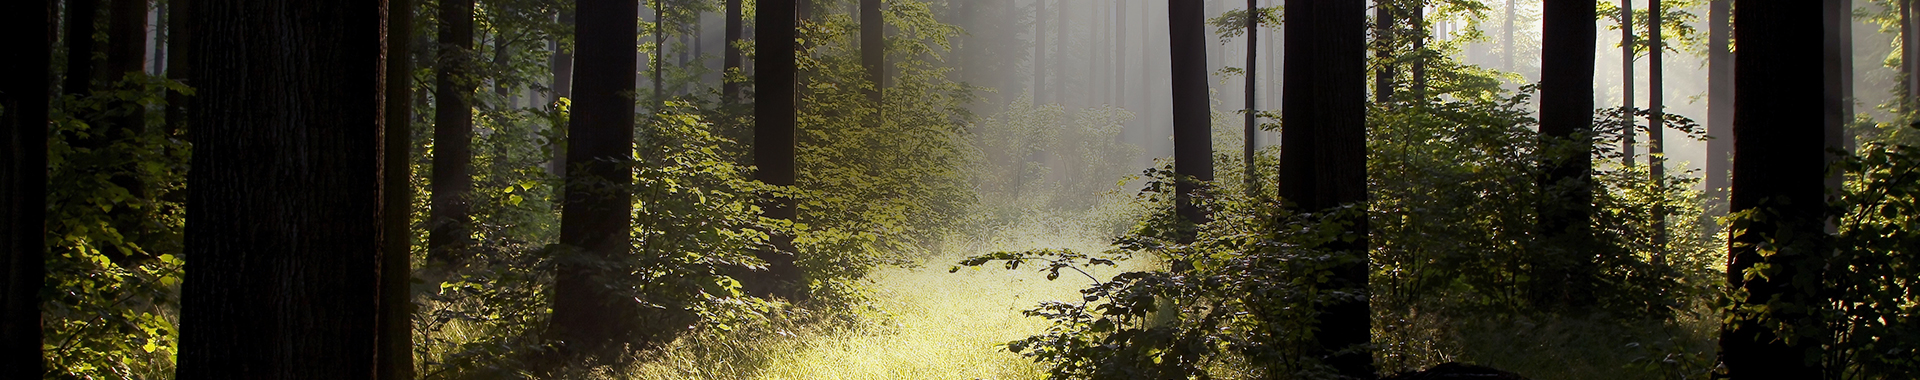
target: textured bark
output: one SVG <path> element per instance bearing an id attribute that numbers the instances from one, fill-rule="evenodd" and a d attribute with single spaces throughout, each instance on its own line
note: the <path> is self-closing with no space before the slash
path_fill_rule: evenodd
<path id="1" fill-rule="evenodd" d="M 1592 299 L 1588 273 L 1594 265 L 1591 255 L 1582 253 L 1592 237 L 1593 183 L 1591 153 L 1593 138 L 1592 112 L 1594 103 L 1593 93 L 1596 4 L 1593 0 L 1547 0 L 1543 5 L 1543 37 L 1540 94 L 1540 130 L 1545 170 L 1539 184 L 1542 196 L 1537 207 L 1541 240 L 1548 247 L 1533 264 L 1534 279 L 1528 294 L 1535 306 L 1545 308 L 1578 308 L 1588 306 Z"/>
<path id="2" fill-rule="evenodd" d="M 1733 143 L 1734 94 L 1733 79 L 1735 55 L 1731 49 L 1731 0 L 1712 0 L 1709 5 L 1708 89 L 1708 115 L 1707 132 L 1711 139 L 1707 143 L 1705 187 L 1710 203 L 1706 210 L 1708 218 L 1715 218 L 1726 215 L 1727 189 L 1730 183 L 1731 150 Z"/>
<path id="3" fill-rule="evenodd" d="M 382 232 L 385 237 L 381 258 L 378 354 L 376 365 L 376 378 L 382 380 L 414 380 L 412 328 L 412 317 L 415 309 L 411 299 L 411 252 L 412 240 L 411 221 L 414 192 L 411 182 L 411 122 L 413 109 L 411 103 L 413 62 L 407 58 L 411 47 L 414 0 L 389 0 L 389 11 L 385 74 L 383 173 Z"/>
<path id="4" fill-rule="evenodd" d="M 796 126 L 797 75 L 795 33 L 798 10 L 794 0 L 759 0 L 756 5 L 755 88 L 754 162 L 757 167 L 756 179 L 769 185 L 790 186 L 795 185 L 796 171 L 795 150 L 797 141 Z M 772 238 L 776 250 L 759 252 L 759 257 L 768 263 L 767 269 L 740 279 L 747 292 L 754 295 L 802 299 L 806 297 L 806 285 L 795 262 L 791 236 L 777 234 Z M 774 219 L 794 220 L 797 215 L 796 205 L 791 198 L 768 200 L 763 206 L 763 216 Z"/>
<path id="5" fill-rule="evenodd" d="M 1761 234 L 1796 240 L 1778 242 L 1785 245 L 1824 235 L 1824 168 L 1822 46 L 1823 15 L 1820 2 L 1798 2 L 1735 0 L 1734 14 L 1737 49 L 1735 139 L 1731 202 L 1732 212 L 1759 209 L 1774 215 L 1751 221 L 1743 232 L 1730 237 L 1727 283 L 1746 294 L 1730 299 L 1734 308 L 1766 302 L 1782 302 L 1818 307 L 1802 287 L 1792 283 L 1797 276 L 1808 275 L 1797 270 L 1817 267 L 1812 252 L 1784 252 L 1768 257 L 1758 251 Z M 1729 379 L 1811 379 L 1822 375 L 1817 365 L 1808 361 L 1818 349 L 1817 343 L 1802 340 L 1791 344 L 1780 339 L 1769 326 L 1749 321 L 1722 326 L 1719 361 Z M 1798 324 L 1811 316 L 1807 309 L 1773 308 L 1771 318 Z M 1764 262 L 1771 267 L 1765 277 L 1743 275 L 1746 270 Z"/>
<path id="6" fill-rule="evenodd" d="M 1211 121 L 1206 54 L 1207 39 L 1203 4 L 1197 1 L 1185 0 L 1168 0 L 1169 48 L 1172 66 L 1170 75 L 1172 86 L 1174 161 L 1175 172 L 1182 177 L 1176 187 L 1176 211 L 1194 224 L 1206 223 L 1210 217 L 1190 200 L 1203 185 L 1212 181 L 1214 175 L 1211 140 Z"/>
<path id="7" fill-rule="evenodd" d="M 884 22 L 881 11 L 881 0 L 860 0 L 859 8 L 860 12 L 860 39 L 862 59 L 868 81 L 873 87 L 868 93 L 869 99 L 877 108 L 882 100 L 885 73 L 884 60 L 885 56 L 883 34 Z"/>
<path id="8" fill-rule="evenodd" d="M 638 61 L 638 2 L 631 0 L 579 0 L 576 24 L 577 83 L 569 126 L 567 160 L 571 166 L 566 180 L 560 241 L 572 258 L 559 260 L 553 295 L 553 308 L 549 336 L 559 339 L 570 354 L 592 356 L 620 355 L 621 344 L 632 342 L 637 332 L 634 324 L 640 307 L 629 294 L 613 290 L 605 281 L 615 281 L 625 276 L 595 262 L 625 260 L 630 253 L 631 167 L 635 121 L 635 83 Z"/>
<path id="9" fill-rule="evenodd" d="M 204 32 L 195 35 L 190 63 L 199 74 L 192 140 L 194 148 L 185 236 L 186 269 L 182 287 L 178 379 L 366 379 L 375 376 L 381 253 L 383 248 L 382 211 L 383 43 L 385 1 L 200 0 L 186 16 Z"/>
<path id="10" fill-rule="evenodd" d="M 1282 108 L 1283 128 L 1279 196 L 1303 212 L 1317 212 L 1350 204 L 1364 211 L 1367 198 L 1366 171 L 1366 34 L 1365 3 L 1361 1 L 1290 0 L 1284 5 L 1286 33 Z M 1370 349 L 1364 347 L 1371 342 L 1371 312 L 1367 298 L 1369 261 L 1366 254 L 1368 225 L 1365 217 L 1356 215 L 1347 220 L 1349 232 L 1358 238 L 1349 242 L 1335 241 L 1321 248 L 1358 256 L 1361 260 L 1335 265 L 1325 290 L 1361 294 L 1357 299 L 1333 300 L 1322 306 L 1316 324 L 1314 353 L 1343 376 L 1370 380 L 1376 376 Z"/>
<path id="11" fill-rule="evenodd" d="M 90 94 L 95 76 L 96 61 L 93 57 L 98 43 L 92 38 L 97 28 L 96 21 L 99 15 L 100 0 L 67 0 L 65 22 L 67 26 L 64 38 L 67 55 L 67 59 L 63 89 L 65 94 L 82 95 Z"/>
<path id="12" fill-rule="evenodd" d="M 435 81 L 435 106 L 431 176 L 428 251 L 429 265 L 449 271 L 463 264 L 465 247 L 470 239 L 470 200 L 473 185 L 471 172 L 473 123 L 472 98 L 475 86 L 469 76 L 473 52 L 473 0 L 444 0 L 439 2 L 438 60 Z"/>
<path id="13" fill-rule="evenodd" d="M 21 379 L 41 379 L 43 370 L 40 290 L 45 286 L 45 238 L 48 118 L 53 12 L 53 0 L 20 1 L 0 15 L 0 28 L 6 31 L 0 39 L 0 72 L 9 73 L 0 77 L 0 104 L 5 113 L 0 115 L 0 148 L 0 205 L 0 378 Z"/>

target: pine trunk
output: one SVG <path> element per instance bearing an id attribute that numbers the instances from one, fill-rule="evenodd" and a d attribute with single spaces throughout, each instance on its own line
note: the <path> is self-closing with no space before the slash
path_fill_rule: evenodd
<path id="1" fill-rule="evenodd" d="M 411 102 L 413 61 L 406 58 L 411 48 L 414 0 L 388 0 L 389 12 L 385 75 L 383 173 L 382 233 L 385 237 L 381 259 L 377 373 L 378 380 L 414 380 L 412 328 L 413 306 L 411 300 L 411 256 L 412 238 L 411 221 L 414 192 L 411 182 L 411 123 L 413 110 Z"/>
<path id="2" fill-rule="evenodd" d="M 1621 143 L 1622 166 L 1631 167 L 1635 165 L 1636 139 L 1638 133 L 1635 94 L 1636 77 L 1634 71 L 1636 37 L 1634 31 L 1632 0 L 1620 0 L 1620 21 L 1622 33 L 1622 84 L 1623 92 Z"/>
<path id="3" fill-rule="evenodd" d="M 1731 0 L 1712 0 L 1709 5 L 1708 26 L 1709 31 L 1708 68 L 1708 131 L 1705 184 L 1709 205 L 1706 211 L 1710 221 L 1726 214 L 1727 189 L 1730 183 L 1729 179 L 1733 138 L 1732 131 L 1734 113 L 1733 92 L 1734 53 L 1731 49 Z"/>
<path id="4" fill-rule="evenodd" d="M 549 335 L 561 341 L 568 354 L 616 359 L 613 355 L 625 355 L 621 345 L 634 342 L 640 305 L 634 302 L 633 295 L 615 290 L 624 287 L 605 283 L 626 278 L 619 265 L 629 254 L 633 143 L 635 122 L 635 84 L 638 62 L 638 3 L 633 0 L 578 0 L 575 26 L 578 79 L 570 119 L 566 162 L 572 165 L 566 178 L 562 210 L 560 244 L 570 250 L 571 260 L 558 260 Z"/>
<path id="5" fill-rule="evenodd" d="M 35 0 L 16 3 L 10 11 L 0 15 L 0 25 L 4 25 L 4 47 L 0 47 L 0 72 L 9 73 L 0 78 L 0 127 L 5 129 L 0 141 L 0 184 L 0 378 L 37 379 L 43 376 L 41 291 L 45 282 L 45 234 L 50 73 L 54 5 L 52 0 Z"/>
<path id="6" fill-rule="evenodd" d="M 378 343 L 382 250 L 384 47 L 385 1 L 199 0 L 185 17 L 208 33 L 194 35 L 189 63 L 197 74 L 197 107 L 191 109 L 193 154 L 185 238 L 186 266 L 182 290 L 177 378 L 184 379 L 369 379 L 375 374 Z"/>
<path id="7" fill-rule="evenodd" d="M 441 272 L 449 273 L 463 264 L 466 244 L 470 239 L 469 220 L 472 185 L 471 171 L 473 123 L 472 98 L 475 86 L 470 78 L 473 55 L 473 20 L 474 0 L 441 0 L 439 4 L 438 62 L 435 81 L 435 107 L 431 177 L 428 252 L 429 265 L 438 267 Z"/>
<path id="8" fill-rule="evenodd" d="M 1258 182 L 1255 167 L 1256 137 L 1258 119 L 1256 113 L 1258 86 L 1257 56 L 1258 50 L 1259 8 L 1256 0 L 1248 0 L 1246 8 L 1248 18 L 1246 36 L 1245 98 L 1244 103 L 1243 179 L 1246 193 L 1251 196 L 1258 194 Z"/>
<path id="9" fill-rule="evenodd" d="M 1663 57 L 1664 47 L 1662 15 L 1663 9 L 1660 0 L 1649 0 L 1649 13 L 1650 44 L 1649 53 L 1649 111 L 1651 115 L 1649 119 L 1649 156 L 1648 160 L 1651 182 L 1658 187 L 1664 187 L 1664 180 L 1666 176 L 1664 154 L 1664 104 Z M 1655 247 L 1664 247 L 1668 239 L 1666 218 L 1667 212 L 1665 203 L 1656 203 L 1652 209 L 1653 238 Z"/>
<path id="10" fill-rule="evenodd" d="M 1535 306 L 1545 309 L 1582 307 L 1591 303 L 1591 290 L 1587 283 L 1593 263 L 1591 255 L 1581 253 L 1591 240 L 1594 178 L 1591 173 L 1593 91 L 1596 5 L 1593 0 L 1547 0 L 1543 5 L 1543 37 L 1540 94 L 1540 130 L 1545 172 L 1538 185 L 1543 194 L 1537 207 L 1541 240 L 1545 248 L 1535 262 L 1529 295 Z"/>
<path id="11" fill-rule="evenodd" d="M 794 0 L 758 0 L 756 11 L 756 42 L 754 162 L 758 168 L 756 179 L 769 185 L 793 186 L 796 178 L 797 68 L 795 34 L 798 9 Z M 806 285 L 796 264 L 792 243 L 794 236 L 776 234 L 773 238 L 776 250 L 759 252 L 760 258 L 769 264 L 767 270 L 741 279 L 746 290 L 753 295 L 780 297 L 797 300 L 806 298 Z M 790 198 L 769 200 L 763 207 L 765 217 L 791 221 L 797 217 L 796 203 Z"/>
<path id="12" fill-rule="evenodd" d="M 1169 44 L 1171 63 L 1174 159 L 1175 172 L 1182 177 L 1177 183 L 1176 211 L 1190 222 L 1197 224 L 1205 223 L 1210 219 L 1203 210 L 1192 202 L 1192 197 L 1213 179 L 1211 119 L 1207 66 L 1205 10 L 1201 2 L 1187 0 L 1168 0 Z"/>
<path id="13" fill-rule="evenodd" d="M 66 66 L 63 88 L 65 94 L 84 96 L 91 93 L 95 76 L 96 60 L 93 58 L 97 48 L 97 42 L 93 37 L 97 29 L 97 22 L 101 0 L 67 0 L 65 22 L 67 26 L 64 38 L 67 53 Z"/>
<path id="14" fill-rule="evenodd" d="M 736 44 L 741 41 L 744 26 L 742 16 L 742 0 L 725 0 L 725 42 L 723 62 L 724 70 L 729 73 L 743 70 L 743 57 L 742 52 Z M 742 96 L 739 82 L 724 79 L 723 73 L 723 93 L 725 102 L 735 102 L 740 101 Z"/>

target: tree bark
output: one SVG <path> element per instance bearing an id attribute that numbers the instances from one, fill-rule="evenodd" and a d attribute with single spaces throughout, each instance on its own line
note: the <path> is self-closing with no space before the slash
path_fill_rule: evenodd
<path id="1" fill-rule="evenodd" d="M 1427 82 L 1426 47 L 1427 40 L 1432 38 L 1432 30 L 1426 21 L 1425 6 L 1426 0 L 1420 0 L 1414 4 L 1412 11 L 1412 52 L 1414 56 L 1411 63 L 1410 73 L 1411 77 L 1410 89 L 1413 99 L 1421 103 L 1426 102 Z"/>
<path id="2" fill-rule="evenodd" d="M 665 9 L 661 0 L 652 0 L 652 8 L 655 24 L 653 30 L 654 48 L 650 58 L 650 69 L 652 77 L 653 94 L 652 103 L 653 107 L 652 112 L 658 112 L 664 108 L 665 97 L 663 76 L 664 70 L 664 47 L 665 43 L 664 34 L 667 25 Z"/>
<path id="3" fill-rule="evenodd" d="M 383 43 L 386 1 L 200 0 L 186 16 L 208 33 L 194 35 L 190 63 L 199 74 L 192 140 L 194 147 L 185 237 L 186 266 L 181 301 L 178 379 L 364 379 L 373 377 L 376 366 L 383 237 L 382 216 Z"/>
<path id="4" fill-rule="evenodd" d="M 65 76 L 62 86 L 65 94 L 83 96 L 90 94 L 95 76 L 96 61 L 93 57 L 98 43 L 92 38 L 97 28 L 96 22 L 99 15 L 100 0 L 67 0 L 65 23 L 67 27 L 65 38 L 67 57 Z"/>
<path id="5" fill-rule="evenodd" d="M 1709 5 L 1708 94 L 1708 133 L 1705 181 L 1705 186 L 1708 197 L 1707 216 L 1711 222 L 1726 214 L 1730 170 L 1734 111 L 1733 94 L 1734 53 L 1731 49 L 1731 0 L 1712 0 Z"/>
<path id="6" fill-rule="evenodd" d="M 1170 75 L 1172 87 L 1174 158 L 1175 173 L 1181 176 L 1176 186 L 1176 211 L 1191 223 L 1202 224 L 1210 220 L 1204 210 L 1193 204 L 1191 197 L 1213 180 L 1214 172 L 1212 158 L 1210 110 L 1207 65 L 1205 11 L 1202 2 L 1187 0 L 1168 0 L 1169 48 L 1172 66 Z"/>
<path id="7" fill-rule="evenodd" d="M 877 110 L 882 100 L 885 73 L 884 60 L 885 56 L 883 34 L 884 22 L 881 11 L 881 0 L 860 0 L 860 35 L 862 59 L 868 82 L 874 87 L 866 94 Z"/>
<path id="8" fill-rule="evenodd" d="M 1734 293 L 1731 308 L 1777 301 L 1819 308 L 1806 289 L 1793 283 L 1798 276 L 1820 276 L 1798 271 L 1818 268 L 1816 254 L 1791 245 L 1812 239 L 1816 247 L 1824 234 L 1824 199 L 1823 76 L 1822 32 L 1824 23 L 1820 2 L 1734 1 L 1737 50 L 1735 137 L 1731 206 L 1733 211 L 1757 210 L 1771 215 L 1750 221 L 1748 227 L 1730 238 L 1727 282 L 1745 294 Z M 1782 341 L 1768 325 L 1746 320 L 1722 326 L 1719 361 L 1729 379 L 1790 378 L 1818 378 L 1822 369 L 1809 360 L 1818 348 L 1818 342 Z M 1813 311 L 1793 308 L 1770 308 L 1770 319 L 1803 324 Z M 1763 234 L 1784 239 L 1768 246 L 1783 247 L 1786 251 L 1764 257 L 1759 248 Z M 1762 262 L 1768 265 L 1767 276 L 1747 276 L 1744 272 Z"/>
<path id="9" fill-rule="evenodd" d="M 1394 92 L 1396 69 L 1394 63 L 1395 58 L 1393 54 L 1395 30 L 1392 25 L 1395 21 L 1392 9 L 1393 5 L 1391 0 L 1374 0 L 1375 11 L 1374 16 L 1374 51 L 1377 64 L 1374 74 L 1374 102 L 1384 105 L 1391 102 Z"/>
<path id="10" fill-rule="evenodd" d="M 1649 23 L 1651 46 L 1649 50 L 1649 110 L 1652 115 L 1649 120 L 1649 156 L 1648 161 L 1651 182 L 1656 186 L 1664 186 L 1664 180 L 1666 176 L 1664 154 L 1664 103 L 1663 56 L 1664 46 L 1662 16 L 1663 8 L 1660 0 L 1649 0 Z M 1656 247 L 1664 247 L 1668 240 L 1666 217 L 1667 211 L 1664 202 L 1658 200 L 1652 207 L 1653 242 Z"/>
<path id="11" fill-rule="evenodd" d="M 382 248 L 379 297 L 377 380 L 414 380 L 412 328 L 412 317 L 415 309 L 411 298 L 411 221 L 414 192 L 411 182 L 411 122 L 413 111 L 411 99 L 413 62 L 407 58 L 413 36 L 414 0 L 388 0 L 388 30 L 386 50 L 383 149 L 383 166 L 382 233 L 385 238 Z"/>
<path id="12" fill-rule="evenodd" d="M 1637 39 L 1634 33 L 1632 0 L 1620 0 L 1622 35 L 1622 70 L 1623 106 L 1621 141 L 1622 166 L 1633 167 L 1636 163 L 1634 159 L 1637 133 L 1637 117 L 1634 111 L 1636 104 L 1634 64 Z"/>
<path id="13" fill-rule="evenodd" d="M 797 12 L 796 0 L 759 0 L 756 5 L 756 40 L 754 162 L 758 168 L 756 179 L 766 184 L 778 186 L 794 186 L 796 176 L 796 147 L 797 73 L 795 36 Z M 773 234 L 773 250 L 759 252 L 760 258 L 768 263 L 766 271 L 741 278 L 743 286 L 751 295 L 781 297 L 797 300 L 806 298 L 806 285 L 796 264 L 791 235 Z M 792 221 L 797 215 L 796 203 L 790 198 L 770 199 L 763 206 L 763 215 L 768 218 Z"/>
<path id="14" fill-rule="evenodd" d="M 474 0 L 441 0 L 439 6 L 438 61 L 435 82 L 435 111 L 433 133 L 434 137 L 430 203 L 428 253 L 429 265 L 447 274 L 464 264 L 466 246 L 470 238 L 470 205 L 473 187 L 471 174 L 473 122 L 472 100 L 475 86 L 472 81 Z"/>
<path id="15" fill-rule="evenodd" d="M 1920 21 L 1914 18 L 1913 0 L 1900 0 L 1900 6 L 1899 12 L 1902 66 L 1902 73 L 1905 77 L 1904 84 L 1904 98 L 1901 102 L 1901 113 L 1909 112 L 1916 102 L 1920 102 L 1920 36 L 1916 36 L 1915 23 Z"/>
<path id="16" fill-rule="evenodd" d="M 735 44 L 742 40 L 743 25 L 741 0 L 725 0 L 725 42 L 723 63 L 725 72 L 733 72 L 737 70 L 743 70 L 743 57 L 741 49 Z M 726 80 L 723 73 L 723 93 L 726 102 L 739 102 L 742 96 L 739 82 Z"/>
<path id="17" fill-rule="evenodd" d="M 166 76 L 170 79 L 191 86 L 195 83 L 190 78 L 190 67 L 186 60 L 192 53 L 189 42 L 193 33 L 194 25 L 187 23 L 187 16 L 196 0 L 168 0 L 170 15 L 166 21 L 169 25 L 167 35 L 168 53 L 166 67 Z M 186 112 L 191 98 L 177 91 L 166 91 L 165 125 L 170 135 L 186 129 Z"/>
<path id="18" fill-rule="evenodd" d="M 1243 164 L 1243 179 L 1246 193 L 1250 196 L 1258 194 L 1258 179 L 1255 169 L 1256 135 L 1258 125 L 1257 110 L 1258 76 L 1257 65 L 1259 16 L 1258 0 L 1248 0 L 1246 6 L 1248 19 L 1246 34 L 1247 43 L 1245 77 Z"/>
<path id="19" fill-rule="evenodd" d="M 4 128 L 0 164 L 0 378 L 35 379 L 43 377 L 41 290 L 45 285 L 45 231 L 47 184 L 47 150 L 49 115 L 51 49 L 54 35 L 54 5 L 52 0 L 35 0 L 16 3 L 8 12 L 0 13 L 0 25 L 5 25 L 0 72 L 9 73 L 0 77 L 0 104 L 5 113 L 0 116 L 0 128 Z"/>
<path id="20" fill-rule="evenodd" d="M 1279 196 L 1303 212 L 1319 212 L 1351 204 L 1364 211 L 1367 199 L 1366 170 L 1366 35 L 1365 4 L 1360 1 L 1288 0 L 1284 6 L 1286 33 L 1282 109 L 1283 128 Z M 1326 302 L 1316 320 L 1314 355 L 1322 358 L 1342 376 L 1367 379 L 1376 377 L 1370 349 L 1364 347 L 1371 342 L 1371 311 L 1365 295 L 1368 289 L 1367 222 L 1363 215 L 1351 215 L 1347 221 L 1348 232 L 1358 237 L 1352 241 L 1334 241 L 1321 248 L 1358 256 L 1358 260 L 1334 266 L 1327 291 L 1356 293 L 1362 296 Z"/>
<path id="21" fill-rule="evenodd" d="M 633 143 L 635 122 L 635 84 L 638 62 L 638 2 L 631 0 L 578 0 L 576 25 L 577 85 L 570 120 L 566 161 L 573 165 L 566 178 L 560 241 L 572 258 L 559 260 L 553 295 L 553 312 L 548 334 L 564 343 L 564 353 L 614 359 L 623 343 L 633 342 L 640 305 L 608 282 L 626 278 L 619 265 L 595 265 L 626 260 L 629 254 Z"/>
<path id="22" fill-rule="evenodd" d="M 1823 13 L 1825 17 L 1823 61 L 1825 65 L 1823 72 L 1825 121 L 1825 140 L 1827 149 L 1844 153 L 1844 155 L 1829 155 L 1828 168 L 1845 157 L 1852 155 L 1854 142 L 1847 126 L 1852 122 L 1852 57 L 1851 12 L 1848 0 L 1823 0 Z M 1843 173 L 1836 171 L 1826 176 L 1826 188 L 1830 191 L 1841 191 L 1845 182 Z"/>
<path id="23" fill-rule="evenodd" d="M 1582 253 L 1592 238 L 1593 178 L 1591 170 L 1593 93 L 1596 4 L 1594 0 L 1548 0 L 1543 3 L 1543 37 L 1540 94 L 1540 128 L 1544 173 L 1538 185 L 1542 193 L 1537 209 L 1541 239 L 1550 250 L 1543 251 L 1537 259 L 1529 295 L 1535 305 L 1542 308 L 1579 308 L 1590 304 L 1592 299 L 1588 273 L 1594 264 L 1591 256 Z"/>
<path id="24" fill-rule="evenodd" d="M 560 98 L 572 98 L 573 56 L 573 46 L 568 46 L 555 39 L 551 64 L 552 78 L 551 92 L 552 103 L 556 105 Z M 567 169 L 566 152 L 567 129 L 565 124 L 555 123 L 553 127 L 552 139 L 549 143 L 551 157 L 548 166 L 549 173 L 558 178 L 565 178 Z M 558 22 L 562 25 L 569 27 L 575 24 L 575 11 L 571 9 L 563 9 L 558 16 Z"/>

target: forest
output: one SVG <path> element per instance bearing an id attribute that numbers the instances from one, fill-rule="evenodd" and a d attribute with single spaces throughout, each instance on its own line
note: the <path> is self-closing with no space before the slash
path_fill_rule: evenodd
<path id="1" fill-rule="evenodd" d="M 1920 9 L 1903 0 L 11 0 L 0 12 L 0 379 L 1892 379 L 1920 379 Z"/>

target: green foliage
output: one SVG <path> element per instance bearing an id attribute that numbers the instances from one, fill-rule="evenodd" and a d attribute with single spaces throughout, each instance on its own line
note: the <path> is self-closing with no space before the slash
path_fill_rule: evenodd
<path id="1" fill-rule="evenodd" d="M 191 94 L 192 90 L 176 81 L 135 73 L 112 85 L 95 89 L 88 97 L 64 96 L 53 101 L 49 139 L 47 257 L 48 280 L 43 291 L 44 347 L 50 378 L 150 378 L 171 374 L 177 340 L 178 291 L 182 276 L 181 238 L 184 226 L 184 193 L 189 151 L 182 128 L 163 128 L 161 109 L 168 91 Z M 142 110 L 146 119 L 131 119 L 143 125 L 118 125 Z"/>
<path id="2" fill-rule="evenodd" d="M 1651 36 L 1651 10 L 1643 6 L 1633 10 L 1633 21 L 1635 41 L 1633 50 L 1637 58 L 1646 54 L 1657 44 L 1666 52 L 1704 54 L 1710 50 L 1706 35 L 1693 26 L 1701 22 L 1700 17 L 1692 13 L 1689 9 L 1695 9 L 1705 4 L 1700 0 L 1660 0 L 1662 7 L 1662 41 L 1654 41 Z M 1597 18 L 1612 22 L 1605 28 L 1617 32 L 1621 30 L 1621 14 L 1620 7 L 1614 3 L 1602 2 L 1597 4 Z"/>

